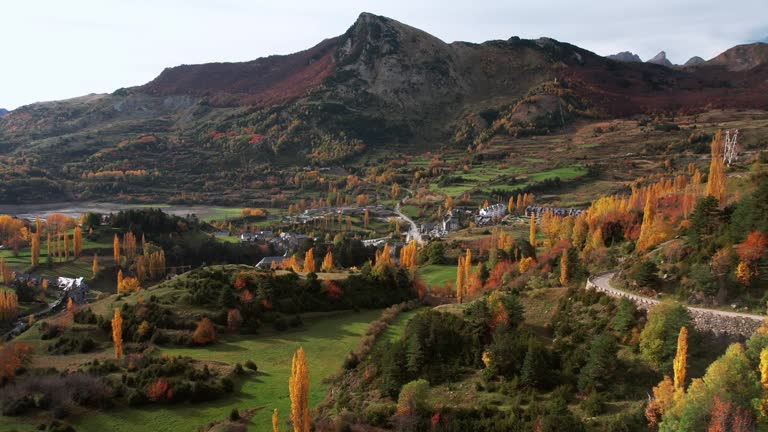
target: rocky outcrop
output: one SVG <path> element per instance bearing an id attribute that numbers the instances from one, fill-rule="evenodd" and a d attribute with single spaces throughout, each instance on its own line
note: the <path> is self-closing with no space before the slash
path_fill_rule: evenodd
<path id="1" fill-rule="evenodd" d="M 640 57 L 636 54 L 628 51 L 624 51 L 616 54 L 606 56 L 606 58 L 613 60 L 622 62 L 637 63 L 641 63 L 642 61 Z"/>
<path id="2" fill-rule="evenodd" d="M 722 335 L 730 337 L 741 338 L 749 337 L 765 321 L 766 317 L 758 315 L 699 308 L 688 307 L 697 330 L 714 334 L 718 336 Z M 615 272 L 606 272 L 591 276 L 586 283 L 586 289 L 596 290 L 617 298 L 626 298 L 635 303 L 639 309 L 648 310 L 659 304 L 659 300 L 657 300 L 616 289 L 610 286 L 610 280 Z"/>
<path id="3" fill-rule="evenodd" d="M 648 63 L 655 64 L 671 68 L 674 66 L 671 61 L 668 60 L 666 56 L 666 51 L 662 51 L 645 63 Z"/>

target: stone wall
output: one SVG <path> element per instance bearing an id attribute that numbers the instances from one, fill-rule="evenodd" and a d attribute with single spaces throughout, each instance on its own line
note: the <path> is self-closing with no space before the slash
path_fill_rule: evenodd
<path id="1" fill-rule="evenodd" d="M 690 313 L 694 321 L 696 329 L 703 332 L 710 332 L 717 336 L 723 335 L 731 337 L 742 338 L 749 337 L 763 322 L 764 318 L 752 315 L 688 307 Z M 594 283 L 593 279 L 610 273 L 610 272 L 594 275 L 589 278 L 586 284 L 587 289 L 600 291 L 610 296 L 618 298 L 624 297 L 635 303 L 638 308 L 644 310 L 649 310 L 659 303 L 659 301 L 612 288 L 601 287 Z"/>

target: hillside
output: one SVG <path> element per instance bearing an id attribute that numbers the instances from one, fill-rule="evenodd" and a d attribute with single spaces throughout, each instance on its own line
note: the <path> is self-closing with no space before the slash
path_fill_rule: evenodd
<path id="1" fill-rule="evenodd" d="M 217 202 L 243 202 L 265 198 L 265 184 L 282 192 L 288 187 L 280 175 L 310 164 L 319 166 L 352 165 L 385 149 L 417 154 L 449 147 L 472 147 L 498 136 L 543 135 L 579 119 L 607 119 L 653 112 L 691 112 L 715 108 L 768 108 L 768 68 L 755 53 L 742 62 L 742 51 L 727 54 L 728 62 L 710 61 L 711 67 L 677 70 L 644 63 L 620 63 L 569 44 L 550 39 L 526 40 L 515 38 L 480 43 L 459 42 L 447 43 L 415 28 L 384 17 L 363 13 L 344 34 L 324 41 L 306 51 L 240 63 L 217 63 L 171 67 L 147 84 L 104 94 L 22 106 L 0 120 L 0 203 L 94 199 Z M 748 70 L 723 65 L 738 61 L 755 66 Z"/>
<path id="2" fill-rule="evenodd" d="M 9 111 L 7 110 L 8 109 L 0 108 L 0 117 L 4 116 L 4 115 L 8 114 Z"/>
<path id="3" fill-rule="evenodd" d="M 758 43 L 739 45 L 724 52 L 707 62 L 705 64 L 724 66 L 730 71 L 742 71 L 751 70 L 757 67 L 768 63 L 768 43 L 758 42 Z"/>

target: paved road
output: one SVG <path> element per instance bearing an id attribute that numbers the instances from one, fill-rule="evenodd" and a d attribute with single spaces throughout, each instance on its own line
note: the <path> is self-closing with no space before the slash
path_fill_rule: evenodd
<path id="1" fill-rule="evenodd" d="M 420 233 L 418 227 L 413 220 L 399 210 L 402 203 L 398 202 L 395 207 L 395 212 L 411 226 L 408 233 L 408 238 L 418 241 L 416 242 L 420 245 L 424 243 Z"/>
<path id="2" fill-rule="evenodd" d="M 590 280 L 599 290 L 605 292 L 610 295 L 616 297 L 626 297 L 636 303 L 640 303 L 649 305 L 658 304 L 658 300 L 616 289 L 611 286 L 610 281 L 616 272 L 607 272 L 591 277 Z M 688 306 L 688 310 L 726 317 L 743 318 L 763 322 L 768 316 L 760 315 L 703 308 L 692 307 Z"/>

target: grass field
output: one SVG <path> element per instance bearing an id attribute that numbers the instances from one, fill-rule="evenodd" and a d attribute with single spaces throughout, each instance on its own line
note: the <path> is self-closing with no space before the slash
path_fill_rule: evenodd
<path id="1" fill-rule="evenodd" d="M 447 281 L 454 283 L 456 276 L 456 265 L 433 264 L 422 266 L 419 270 L 419 275 L 423 281 L 428 287 L 435 286 L 442 286 Z"/>
<path id="2" fill-rule="evenodd" d="M 185 349 L 168 349 L 163 352 L 172 355 L 183 355 L 207 361 L 218 361 L 232 364 L 249 360 L 255 361 L 259 367 L 259 376 L 251 374 L 244 383 L 239 394 L 209 403 L 109 411 L 86 416 L 75 422 L 76 431 L 112 432 L 147 431 L 157 432 L 172 431 L 193 431 L 211 420 L 224 419 L 235 406 L 240 409 L 265 407 L 252 418 L 248 431 L 271 431 L 270 420 L 273 408 L 279 408 L 282 429 L 288 430 L 284 422 L 289 412 L 288 381 L 292 354 L 301 345 L 307 353 L 310 377 L 310 404 L 315 405 L 324 397 L 326 386 L 322 383 L 322 379 L 338 371 L 346 354 L 355 346 L 368 324 L 379 316 L 379 310 L 356 313 L 344 313 L 308 322 L 305 328 L 297 331 L 259 336 L 241 336 L 228 338 L 209 348 Z M 0 430 L 10 430 L 2 426 L 5 419 L 0 418 Z"/>

